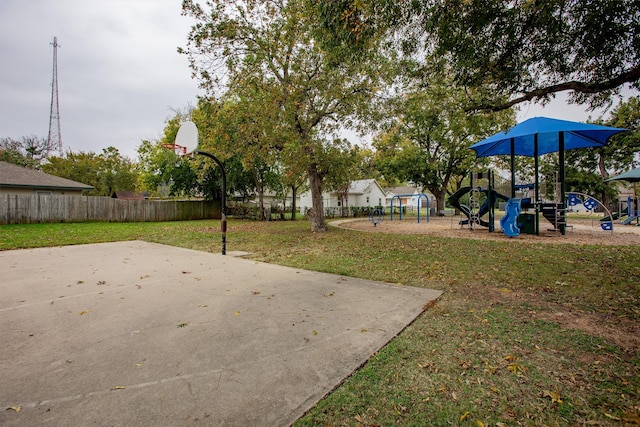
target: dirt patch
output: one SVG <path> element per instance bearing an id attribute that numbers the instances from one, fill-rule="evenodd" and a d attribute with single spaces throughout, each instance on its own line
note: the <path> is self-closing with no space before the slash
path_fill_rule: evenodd
<path id="1" fill-rule="evenodd" d="M 418 223 L 416 219 L 390 220 L 386 219 L 375 226 L 370 220 L 365 218 L 357 219 L 337 220 L 329 224 L 347 229 L 362 231 L 396 234 L 421 234 L 452 238 L 475 239 L 481 239 L 499 241 L 563 244 L 630 245 L 640 245 L 640 227 L 632 225 L 624 225 L 614 224 L 614 231 L 605 231 L 600 228 L 599 221 L 595 220 L 571 220 L 564 236 L 558 233 L 548 232 L 546 227 L 551 225 L 543 219 L 540 222 L 541 232 L 540 236 L 524 234 L 511 238 L 503 234 L 496 219 L 495 232 L 489 233 L 487 228 L 478 226 L 473 230 L 459 225 L 461 217 L 432 217 L 428 223 L 424 218 Z"/>
<path id="2" fill-rule="evenodd" d="M 625 318 L 602 313 L 588 313 L 572 309 L 570 306 L 544 301 L 544 310 L 529 310 L 522 315 L 530 319 L 538 319 L 558 323 L 562 328 L 578 330 L 617 346 L 626 352 L 635 353 L 640 351 L 640 325 L 635 321 Z M 499 288 L 477 284 L 469 284 L 464 287 L 465 298 L 470 300 L 481 301 L 487 306 L 518 304 L 527 303 L 533 307 L 539 307 L 541 303 L 540 296 L 534 293 L 521 290 L 513 290 L 506 288 Z"/>

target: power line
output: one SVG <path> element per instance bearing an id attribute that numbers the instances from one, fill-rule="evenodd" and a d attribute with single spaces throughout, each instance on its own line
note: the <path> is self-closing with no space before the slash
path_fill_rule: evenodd
<path id="1" fill-rule="evenodd" d="M 60 156 L 63 156 L 63 151 L 61 133 L 59 107 L 58 84 L 57 59 L 57 50 L 60 46 L 57 41 L 57 37 L 54 37 L 52 45 L 53 45 L 53 66 L 52 87 L 51 104 L 50 113 L 49 132 L 47 142 L 47 156 L 49 156 L 52 150 L 57 150 Z"/>

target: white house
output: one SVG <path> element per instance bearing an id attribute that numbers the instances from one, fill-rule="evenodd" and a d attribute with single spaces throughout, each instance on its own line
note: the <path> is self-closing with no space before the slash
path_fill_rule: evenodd
<path id="1" fill-rule="evenodd" d="M 345 192 L 334 191 L 323 193 L 323 208 L 361 207 L 369 207 L 384 206 L 386 199 L 386 195 L 384 191 L 375 179 L 366 179 L 351 182 L 348 188 Z M 311 193 L 308 191 L 300 195 L 299 206 L 300 211 L 304 212 L 312 206 Z"/>
<path id="2" fill-rule="evenodd" d="M 429 207 L 435 207 L 435 197 L 429 193 L 424 194 L 419 188 L 411 186 L 399 186 L 401 187 L 385 188 L 386 198 L 385 206 L 387 209 L 391 207 L 392 200 L 394 208 L 401 205 L 410 209 L 418 209 L 418 207 L 427 207 L 425 198 L 428 198 Z"/>

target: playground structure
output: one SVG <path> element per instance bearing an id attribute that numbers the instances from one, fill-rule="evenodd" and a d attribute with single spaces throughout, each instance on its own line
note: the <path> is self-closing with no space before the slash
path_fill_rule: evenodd
<path id="1" fill-rule="evenodd" d="M 532 197 L 527 197 L 535 184 L 523 184 L 510 186 L 508 181 L 497 176 L 499 191 L 496 190 L 496 178 L 494 172 L 490 170 L 485 172 L 471 173 L 460 188 L 448 198 L 448 202 L 467 218 L 459 222 L 460 226 L 468 225 L 471 230 L 478 226 L 489 228 L 489 232 L 495 231 L 495 208 L 500 201 L 505 202 L 504 207 L 505 213 L 500 219 L 500 226 L 504 234 L 510 237 L 515 237 L 522 233 L 539 235 L 540 226 L 536 216 L 539 212 L 553 227 L 547 231 L 556 234 L 560 233 L 564 234 L 567 226 L 566 211 L 565 205 L 560 201 L 559 186 L 557 179 L 555 183 L 553 201 L 541 199 L 536 202 L 532 201 Z M 613 231 L 613 219 L 617 219 L 601 201 L 587 194 L 575 192 L 567 192 L 566 206 L 570 208 L 581 204 L 591 214 L 599 205 L 605 213 L 605 217 L 600 220 L 600 227 L 606 231 Z M 630 209 L 632 203 L 630 199 L 627 203 L 629 218 L 624 221 L 640 220 L 637 204 L 635 210 Z M 503 193 L 512 193 L 511 197 L 505 196 Z M 528 213 L 531 208 L 536 213 Z"/>
<path id="2" fill-rule="evenodd" d="M 606 231 L 613 231 L 613 222 L 612 218 L 613 216 L 607 207 L 602 202 L 595 198 L 586 194 L 578 192 L 567 192 L 567 206 L 572 207 L 579 205 L 583 205 L 588 212 L 591 214 L 598 205 L 604 210 L 606 215 L 600 221 L 601 228 Z"/>
<path id="3" fill-rule="evenodd" d="M 478 226 L 489 228 L 489 232 L 495 231 L 495 207 L 498 200 L 507 201 L 508 197 L 495 190 L 495 173 L 490 170 L 483 172 L 470 173 L 467 181 L 468 185 L 463 185 L 453 194 L 448 199 L 449 203 L 468 218 L 459 222 L 461 226 L 468 225 L 471 230 Z M 488 220 L 483 218 L 488 214 Z"/>
<path id="4" fill-rule="evenodd" d="M 420 223 L 421 219 L 421 200 L 423 196 L 426 202 L 426 221 L 429 222 L 430 220 L 430 212 L 429 199 L 426 194 L 423 193 L 418 195 L 412 194 L 396 195 L 392 197 L 390 204 L 390 221 L 393 221 L 394 201 L 397 198 L 399 202 L 399 220 L 402 220 L 402 213 L 403 209 L 402 202 L 402 197 L 418 197 L 418 209 L 417 222 Z M 374 221 L 374 227 L 376 224 Z"/>
<path id="5" fill-rule="evenodd" d="M 382 209 L 375 209 L 371 211 L 370 216 L 370 220 L 373 224 L 375 228 L 378 224 L 383 222 L 384 218 L 384 210 Z"/>
<path id="6" fill-rule="evenodd" d="M 618 211 L 611 214 L 611 212 L 600 221 L 613 221 L 618 220 L 621 225 L 633 225 L 640 226 L 640 212 L 638 209 L 638 197 L 628 196 L 626 201 L 620 200 L 618 203 Z M 633 224 L 634 220 L 636 224 Z"/>

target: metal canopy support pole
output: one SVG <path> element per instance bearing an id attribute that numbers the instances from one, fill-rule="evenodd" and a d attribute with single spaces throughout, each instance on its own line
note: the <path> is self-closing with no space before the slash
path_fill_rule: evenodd
<path id="1" fill-rule="evenodd" d="M 495 232 L 495 226 L 494 222 L 495 218 L 495 198 L 493 194 L 494 186 L 495 185 L 494 178 L 494 171 L 489 169 L 488 174 L 488 189 L 487 198 L 489 209 L 489 232 Z"/>
<path id="2" fill-rule="evenodd" d="M 565 135 L 563 131 L 559 131 L 559 159 L 560 201 L 560 225 L 559 227 L 562 235 L 566 235 L 566 209 L 565 198 L 566 194 L 565 181 L 565 144 L 564 137 Z"/>
<path id="3" fill-rule="evenodd" d="M 515 142 L 514 138 L 510 138 L 511 167 L 511 198 L 515 198 L 516 173 L 515 172 Z"/>
<path id="4" fill-rule="evenodd" d="M 226 172 L 223 164 L 218 158 L 211 154 L 203 151 L 198 150 L 194 153 L 202 155 L 211 159 L 215 161 L 220 168 L 222 176 L 221 207 L 221 223 L 222 245 L 222 255 L 226 255 L 226 233 L 227 229 L 226 206 Z"/>
<path id="5" fill-rule="evenodd" d="M 539 178 L 538 174 L 539 170 L 538 147 L 538 135 L 537 132 L 534 136 L 534 161 L 535 177 L 534 186 L 535 208 L 535 229 L 536 235 L 540 236 L 539 221 L 540 202 L 539 193 Z"/>

